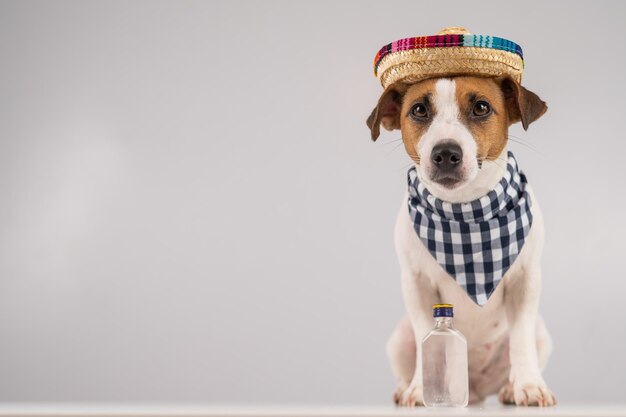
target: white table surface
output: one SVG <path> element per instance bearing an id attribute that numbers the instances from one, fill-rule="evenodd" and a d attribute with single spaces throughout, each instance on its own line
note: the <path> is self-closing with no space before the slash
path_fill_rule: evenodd
<path id="1" fill-rule="evenodd" d="M 371 417 L 404 416 L 435 416 L 439 417 L 456 416 L 505 416 L 530 417 L 543 416 L 576 417 L 588 416 L 593 417 L 626 417 L 626 405 L 577 404 L 561 404 L 551 408 L 544 408 L 504 406 L 497 404 L 488 404 L 481 407 L 470 407 L 462 409 L 398 408 L 391 406 L 302 406 L 280 405 L 272 406 L 264 405 L 254 406 L 193 404 L 100 404 L 88 403 L 84 404 L 40 403 L 26 404 L 0 403 L 0 417 L 76 417 L 80 416 L 97 417 L 167 417 L 268 417 L 272 416 L 283 417 L 291 416 L 302 417 Z"/>

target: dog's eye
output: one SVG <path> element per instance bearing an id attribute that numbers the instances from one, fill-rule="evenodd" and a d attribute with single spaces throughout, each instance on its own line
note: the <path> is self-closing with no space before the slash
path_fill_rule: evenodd
<path id="1" fill-rule="evenodd" d="M 415 104 L 411 110 L 411 114 L 415 117 L 420 119 L 427 118 L 428 116 L 428 111 L 426 107 L 423 103 L 417 103 L 419 104 Z"/>
<path id="2" fill-rule="evenodd" d="M 479 101 L 475 103 L 473 110 L 473 115 L 479 117 L 485 116 L 489 114 L 491 111 L 489 104 L 484 101 Z"/>

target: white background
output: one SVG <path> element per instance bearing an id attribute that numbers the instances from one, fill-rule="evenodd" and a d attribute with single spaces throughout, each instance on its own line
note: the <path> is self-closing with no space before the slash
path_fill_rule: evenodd
<path id="1" fill-rule="evenodd" d="M 549 103 L 549 112 L 526 132 L 517 126 L 510 132 L 525 144 L 510 144 L 543 206 L 547 229 L 542 310 L 556 346 L 544 377 L 562 402 L 623 402 L 626 385 L 625 238 L 624 158 L 625 64 L 624 6 L 619 2 L 232 2 L 4 2 L 0 2 L 0 401 L 197 401 L 223 403 L 390 403 L 394 384 L 383 347 L 403 309 L 392 230 L 403 192 L 408 161 L 394 131 L 371 143 L 365 121 L 383 90 L 371 71 L 377 49 L 398 38 L 435 33 L 445 26 L 462 25 L 474 33 L 501 36 L 522 44 L 526 63 L 524 85 Z"/>

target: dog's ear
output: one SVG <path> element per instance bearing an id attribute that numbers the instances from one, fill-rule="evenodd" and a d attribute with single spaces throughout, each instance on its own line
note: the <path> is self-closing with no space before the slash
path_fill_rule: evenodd
<path id="1" fill-rule="evenodd" d="M 382 124 L 385 129 L 392 130 L 400 128 L 400 112 L 402 104 L 402 98 L 409 85 L 398 82 L 387 87 L 379 99 L 377 106 L 373 110 L 367 119 L 366 123 L 371 132 L 371 138 L 373 142 L 380 136 L 380 125 Z"/>
<path id="2" fill-rule="evenodd" d="M 529 125 L 543 115 L 547 110 L 547 104 L 539 98 L 535 93 L 526 89 L 510 77 L 506 76 L 500 79 L 500 85 L 503 92 L 510 123 L 521 121 L 524 130 L 527 130 Z"/>

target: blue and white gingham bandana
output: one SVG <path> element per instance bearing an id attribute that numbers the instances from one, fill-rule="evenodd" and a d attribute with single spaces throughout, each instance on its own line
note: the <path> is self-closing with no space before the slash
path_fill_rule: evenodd
<path id="1" fill-rule="evenodd" d="M 484 305 L 520 252 L 532 224 L 531 201 L 526 189 L 527 181 L 525 176 L 518 168 L 517 162 L 512 153 L 508 152 L 507 170 L 504 176 L 494 189 L 478 199 L 465 203 L 450 203 L 434 197 L 418 179 L 415 166 L 408 170 L 408 186 L 409 190 L 408 209 L 417 234 L 436 260 L 457 282 L 478 305 Z"/>

